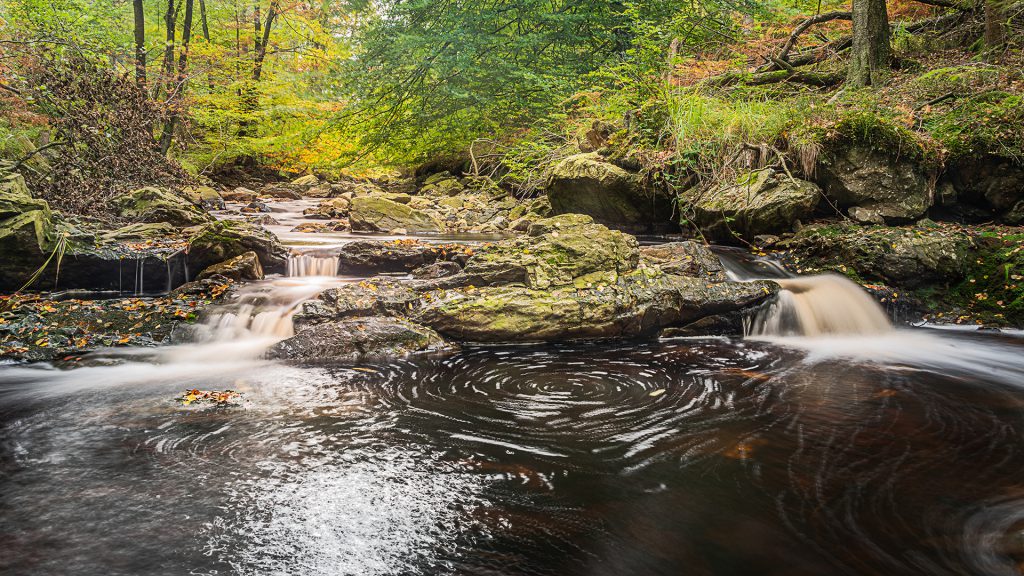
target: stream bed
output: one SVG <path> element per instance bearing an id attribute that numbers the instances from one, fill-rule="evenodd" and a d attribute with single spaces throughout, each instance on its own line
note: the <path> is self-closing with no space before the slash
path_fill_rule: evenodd
<path id="1" fill-rule="evenodd" d="M 272 279 L 244 287 L 236 307 L 211 316 L 195 343 L 152 349 L 119 349 L 89 355 L 73 370 L 43 364 L 0 366 L 0 575 L 433 575 L 526 576 L 1019 574 L 1024 560 L 1024 338 L 1010 334 L 888 327 L 863 336 L 764 336 L 756 338 L 685 338 L 643 342 L 469 348 L 390 361 L 301 364 L 262 361 L 263 350 L 291 333 L 290 313 L 324 288 L 359 279 L 316 275 L 338 265 L 294 255 L 295 278 Z M 792 309 L 821 316 L 853 305 L 790 278 Z M 303 204 L 275 212 L 292 249 L 322 252 L 352 239 L 346 235 L 286 235 Z M 183 405 L 177 400 L 189 389 L 239 391 L 242 396 L 228 406 Z M 761 264 L 754 274 L 786 279 L 786 272 Z M 732 276 L 743 272 L 723 256 Z"/>
<path id="2" fill-rule="evenodd" d="M 688 339 L 636 344 L 466 349 L 453 355 L 344 365 L 297 366 L 228 358 L 231 354 L 189 347 L 91 361 L 92 365 L 65 372 L 39 366 L 0 368 L 0 574 L 535 574 L 568 575 L 683 574 L 1013 574 L 1024 544 L 1024 406 L 1022 340 L 1007 337 L 909 331 L 871 346 L 891 353 L 877 360 L 849 358 L 810 345 L 724 339 Z M 191 387 L 241 390 L 244 399 L 235 407 L 182 407 L 173 399 Z M 896 337 L 917 355 L 896 359 Z"/>

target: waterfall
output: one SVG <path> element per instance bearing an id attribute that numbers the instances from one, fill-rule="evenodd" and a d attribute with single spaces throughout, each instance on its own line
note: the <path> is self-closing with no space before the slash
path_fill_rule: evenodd
<path id="1" fill-rule="evenodd" d="M 287 264 L 287 277 L 294 277 L 327 276 L 335 276 L 338 274 L 339 262 L 339 256 L 329 256 L 314 254 L 296 254 L 292 253 L 289 257 Z"/>
<path id="2" fill-rule="evenodd" d="M 850 280 L 838 275 L 822 275 L 774 280 L 782 286 L 775 302 L 758 314 L 749 327 L 748 335 L 754 337 L 777 336 L 812 336 L 885 334 L 894 330 L 882 308 L 861 288 Z"/>

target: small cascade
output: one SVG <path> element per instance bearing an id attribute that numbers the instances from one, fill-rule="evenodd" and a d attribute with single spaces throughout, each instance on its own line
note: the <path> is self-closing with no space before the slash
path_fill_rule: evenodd
<path id="1" fill-rule="evenodd" d="M 753 337 L 867 335 L 891 333 L 893 329 L 883 309 L 862 289 L 850 280 L 837 275 L 822 275 L 774 280 L 783 286 L 775 302 L 758 314 L 749 327 L 748 335 Z"/>
<path id="2" fill-rule="evenodd" d="M 340 260 L 338 256 L 334 256 L 318 254 L 297 254 L 293 253 L 289 257 L 287 264 L 287 277 L 337 276 L 338 272 Z"/>

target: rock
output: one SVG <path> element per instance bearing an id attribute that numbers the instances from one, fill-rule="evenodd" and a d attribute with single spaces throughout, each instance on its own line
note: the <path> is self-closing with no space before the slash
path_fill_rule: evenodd
<path id="1" fill-rule="evenodd" d="M 235 281 L 248 280 L 264 280 L 264 273 L 258 257 L 255 252 L 250 251 L 220 263 L 207 267 L 195 278 L 200 281 L 216 275 Z"/>
<path id="2" fill-rule="evenodd" d="M 0 269 L 0 290 L 11 291 L 20 288 L 45 261 L 55 245 L 56 232 L 49 206 L 46 201 L 32 198 L 23 178 L 20 174 L 15 174 L 0 172 L 0 258 L 4 262 Z"/>
<path id="3" fill-rule="evenodd" d="M 526 232 L 534 221 L 535 220 L 528 218 L 524 217 L 516 220 L 510 223 L 509 228 L 510 230 L 520 232 Z"/>
<path id="4" fill-rule="evenodd" d="M 431 176 L 426 179 L 423 186 L 417 193 L 421 195 L 437 197 L 442 196 L 454 196 L 464 192 L 465 188 L 461 182 L 448 172 L 442 172 Z"/>
<path id="5" fill-rule="evenodd" d="M 194 269 L 202 270 L 207 267 L 251 251 L 256 253 L 263 269 L 271 273 L 284 273 L 289 253 L 280 243 L 275 235 L 258 226 L 244 222 L 232 221 L 218 221 L 203 226 L 193 231 L 188 250 L 188 263 Z"/>
<path id="6" fill-rule="evenodd" d="M 166 222 L 179 226 L 190 226 L 209 222 L 214 219 L 211 215 L 195 206 L 185 198 L 163 189 L 155 187 L 148 187 L 115 196 L 109 201 L 119 217 L 135 222 Z"/>
<path id="7" fill-rule="evenodd" d="M 320 183 L 318 178 L 315 175 L 309 174 L 297 178 L 290 183 L 294 186 L 301 187 L 311 187 L 316 186 Z"/>
<path id="8" fill-rule="evenodd" d="M 550 342 L 589 339 L 630 338 L 653 335 L 666 326 L 691 323 L 708 316 L 756 308 L 777 292 L 778 286 L 771 282 L 734 283 L 730 282 L 711 284 L 699 279 L 662 275 L 650 278 L 643 274 L 633 274 L 612 285 L 590 289 L 537 290 L 509 286 L 441 291 L 426 301 L 414 316 L 416 320 L 457 341 L 472 342 Z"/>
<path id="9" fill-rule="evenodd" d="M 959 162 L 949 170 L 952 186 L 955 190 L 958 201 L 982 208 L 1012 224 L 1016 223 L 1016 218 L 1011 215 L 1012 222 L 1005 220 L 1005 216 L 1013 214 L 1016 208 L 1024 199 L 1024 165 L 1009 159 L 989 156 L 983 158 L 966 160 Z"/>
<path id="10" fill-rule="evenodd" d="M 323 233 L 329 231 L 329 224 L 322 222 L 306 222 L 298 225 L 291 229 L 291 232 L 304 233 Z"/>
<path id="11" fill-rule="evenodd" d="M 641 258 L 646 265 L 654 267 L 667 274 L 700 278 L 704 278 L 712 282 L 726 282 L 727 277 L 720 260 L 706 245 L 691 241 L 683 241 L 650 246 L 640 247 Z"/>
<path id="12" fill-rule="evenodd" d="M 680 218 L 689 220 L 699 227 L 706 238 L 714 240 L 730 240 L 737 236 L 752 238 L 756 235 L 791 231 L 797 221 L 809 218 L 813 213 L 821 196 L 821 191 L 816 184 L 801 180 L 794 180 L 783 174 L 775 174 L 769 169 L 739 175 L 735 182 L 684 194 L 680 201 Z"/>
<path id="13" fill-rule="evenodd" d="M 349 216 L 353 231 L 385 232 L 398 228 L 404 228 L 411 232 L 420 233 L 441 232 L 444 228 L 443 224 L 435 218 L 424 212 L 382 197 L 356 197 L 351 201 Z"/>
<path id="14" fill-rule="evenodd" d="M 416 352 L 449 350 L 453 349 L 436 332 L 403 319 L 395 318 L 353 318 L 315 325 L 301 331 L 294 336 L 275 345 L 268 351 L 267 356 L 273 359 L 312 360 L 331 361 L 367 358 L 394 358 Z"/>
<path id="15" fill-rule="evenodd" d="M 405 315 L 421 296 L 410 283 L 386 277 L 375 277 L 356 283 L 346 284 L 324 291 L 317 299 L 303 303 L 302 308 L 293 318 L 296 327 L 300 328 L 333 320 L 343 318 L 377 315 Z"/>
<path id="16" fill-rule="evenodd" d="M 271 216 L 267 214 L 262 214 L 257 216 L 250 216 L 246 218 L 246 222 L 257 225 L 264 226 L 278 226 L 282 224 Z"/>
<path id="17" fill-rule="evenodd" d="M 778 247 L 791 252 L 800 258 L 800 264 L 803 269 L 830 270 L 845 273 L 851 270 L 862 280 L 876 281 L 900 287 L 913 288 L 934 284 L 941 285 L 957 282 L 962 279 L 970 263 L 973 245 L 971 238 L 966 233 L 941 227 L 895 228 L 879 227 L 867 228 L 851 225 L 834 224 L 807 226 L 792 238 L 779 243 Z"/>
<path id="18" fill-rule="evenodd" d="M 394 202 L 401 204 L 409 204 L 413 197 L 408 194 L 402 193 L 387 193 L 383 197 Z"/>
<path id="19" fill-rule="evenodd" d="M 110 241 L 173 238 L 180 233 L 180 229 L 169 223 L 165 222 L 159 222 L 157 223 L 135 223 L 107 233 L 102 236 L 102 239 Z"/>
<path id="20" fill-rule="evenodd" d="M 545 289 L 551 287 L 574 285 L 583 286 L 600 283 L 614 283 L 619 275 L 636 268 L 639 258 L 638 242 L 631 236 L 596 223 L 587 215 L 567 214 L 536 222 L 529 228 L 527 237 L 495 244 L 474 254 L 466 264 L 465 273 L 481 285 L 516 283 L 533 288 Z"/>
<path id="21" fill-rule="evenodd" d="M 848 209 L 855 207 L 862 208 L 855 214 L 868 221 L 880 219 L 889 224 L 896 224 L 911 221 L 923 215 L 931 205 L 931 194 L 928 180 L 912 160 L 898 157 L 889 151 L 876 150 L 858 146 L 849 146 L 824 155 L 817 168 L 818 181 L 825 193 L 839 208 Z"/>
<path id="22" fill-rule="evenodd" d="M 423 279 L 436 279 L 450 277 L 462 272 L 462 268 L 457 262 L 447 261 L 440 261 L 415 269 L 411 273 L 414 278 Z"/>
<path id="23" fill-rule="evenodd" d="M 447 258 L 467 257 L 466 252 L 470 248 L 454 244 L 432 244 L 416 240 L 403 240 L 379 241 L 363 240 L 347 243 L 339 250 L 339 268 L 343 273 L 352 274 L 397 272 L 408 272 Z"/>
<path id="24" fill-rule="evenodd" d="M 390 235 L 399 236 L 405 236 L 409 233 L 407 229 L 403 228 L 397 228 L 390 231 L 389 232 Z"/>
<path id="25" fill-rule="evenodd" d="M 331 185 L 319 185 L 311 187 L 305 191 L 304 196 L 312 198 L 326 198 L 330 197 L 335 193 Z"/>
<path id="26" fill-rule="evenodd" d="M 252 213 L 268 213 L 272 211 L 270 207 L 266 204 L 262 202 L 258 201 L 253 201 L 246 206 L 241 209 L 241 212 L 249 214 Z"/>
<path id="27" fill-rule="evenodd" d="M 207 186 L 194 186 L 184 188 L 182 192 L 191 202 L 208 210 L 223 210 L 225 207 L 225 202 L 221 195 L 214 188 Z"/>
<path id="28" fill-rule="evenodd" d="M 342 197 L 325 200 L 319 203 L 316 207 L 304 210 L 303 214 L 309 218 L 332 219 L 348 217 L 350 201 Z"/>
<path id="29" fill-rule="evenodd" d="M 668 194 L 646 189 L 639 175 L 625 170 L 606 161 L 595 152 L 568 157 L 554 166 L 546 188 L 553 214 L 576 213 L 590 215 L 596 222 L 616 228 L 635 231 L 662 231 L 672 229 L 672 199 Z"/>
<path id="30" fill-rule="evenodd" d="M 259 192 L 259 196 L 287 200 L 299 200 L 303 198 L 303 195 L 291 185 L 283 184 L 271 184 L 262 188 Z"/>
<path id="31" fill-rule="evenodd" d="M 222 193 L 222 198 L 226 201 L 247 203 L 256 200 L 258 196 L 256 192 L 250 189 L 242 187 L 238 187 L 230 191 Z"/>

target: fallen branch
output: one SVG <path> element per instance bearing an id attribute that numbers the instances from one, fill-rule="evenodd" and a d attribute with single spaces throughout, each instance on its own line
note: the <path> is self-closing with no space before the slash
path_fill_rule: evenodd
<path id="1" fill-rule="evenodd" d="M 734 73 L 724 74 L 708 81 L 708 85 L 718 87 L 741 83 L 754 86 L 785 82 L 790 82 L 819 87 L 830 87 L 840 84 L 845 77 L 841 74 L 792 70 L 780 70 L 756 74 Z"/>
<path id="2" fill-rule="evenodd" d="M 955 98 L 957 96 L 952 91 L 943 95 L 933 99 L 921 104 L 914 108 L 915 113 L 916 112 L 928 107 L 933 106 L 948 100 Z"/>
<path id="3" fill-rule="evenodd" d="M 36 155 L 50 148 L 66 144 L 66 141 L 54 141 L 35 149 L 31 152 L 17 161 L 14 164 L 10 171 L 15 172 L 30 159 Z"/>
<path id="4" fill-rule="evenodd" d="M 818 24 L 834 20 L 852 20 L 852 12 L 834 11 L 811 17 L 805 20 L 795 28 L 783 46 L 777 58 L 779 60 L 788 62 L 788 56 L 799 36 L 812 26 Z"/>

